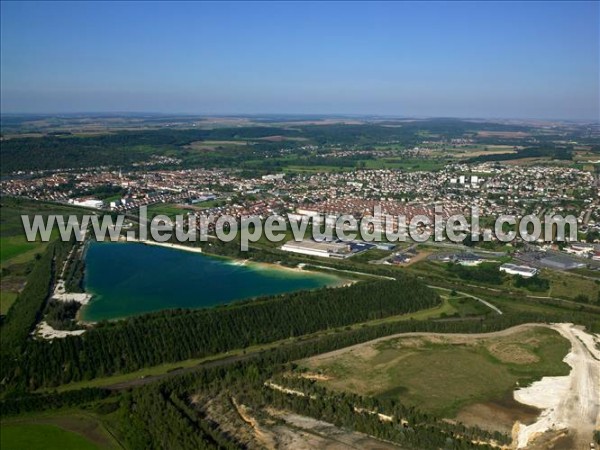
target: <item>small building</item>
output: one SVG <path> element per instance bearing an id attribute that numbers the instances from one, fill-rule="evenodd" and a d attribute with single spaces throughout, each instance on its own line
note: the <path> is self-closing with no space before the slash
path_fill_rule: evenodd
<path id="1" fill-rule="evenodd" d="M 469 253 L 462 254 L 454 255 L 453 260 L 456 263 L 465 266 L 476 266 L 480 264 L 485 260 L 473 254 Z"/>
<path id="2" fill-rule="evenodd" d="M 593 246 L 591 244 L 577 243 L 572 243 L 569 247 L 565 247 L 564 251 L 571 254 L 582 257 L 586 257 L 590 255 L 594 250 Z"/>
<path id="3" fill-rule="evenodd" d="M 378 242 L 380 243 L 375 243 L 375 248 L 381 250 L 389 251 L 393 251 L 396 246 L 395 244 L 390 243 Z"/>
<path id="4" fill-rule="evenodd" d="M 396 265 L 405 264 L 409 263 L 411 261 L 411 257 L 409 255 L 403 254 L 398 254 L 393 256 L 390 260 L 391 263 Z"/>
<path id="5" fill-rule="evenodd" d="M 538 273 L 538 269 L 527 266 L 508 263 L 501 265 L 499 270 L 504 272 L 510 275 L 518 275 L 524 278 L 528 278 L 532 277 Z"/>

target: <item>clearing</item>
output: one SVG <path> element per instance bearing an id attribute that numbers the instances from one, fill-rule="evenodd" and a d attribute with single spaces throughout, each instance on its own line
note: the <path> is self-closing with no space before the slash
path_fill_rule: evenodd
<path id="1" fill-rule="evenodd" d="M 0 437 L 0 448 L 14 450 L 34 450 L 38 449 L 51 450 L 70 450 L 117 449 L 122 447 L 106 427 L 100 421 L 97 417 L 91 414 L 71 411 L 63 411 L 61 412 L 50 412 L 6 419 L 2 419 Z"/>
<path id="2" fill-rule="evenodd" d="M 382 398 L 393 398 L 444 417 L 457 419 L 467 424 L 509 433 L 517 420 L 523 423 L 534 423 L 539 411 L 535 408 L 517 403 L 511 395 L 516 387 L 525 386 L 547 375 L 568 375 L 570 367 L 562 361 L 569 349 L 569 342 L 554 330 L 542 325 L 522 325 L 498 332 L 483 334 L 455 334 L 407 333 L 384 338 L 313 357 L 299 362 L 300 368 L 324 375 L 328 378 L 318 382 L 329 388 Z"/>

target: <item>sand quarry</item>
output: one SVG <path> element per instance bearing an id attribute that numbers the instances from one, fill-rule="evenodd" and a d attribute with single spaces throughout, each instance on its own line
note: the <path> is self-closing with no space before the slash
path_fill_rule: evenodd
<path id="1" fill-rule="evenodd" d="M 550 431 L 568 430 L 574 449 L 589 449 L 594 430 L 600 428 L 600 336 L 586 333 L 579 327 L 561 323 L 550 326 L 571 342 L 571 350 L 564 360 L 572 369 L 569 375 L 561 377 L 545 377 L 530 386 L 514 391 L 514 398 L 521 403 L 539 408 L 543 411 L 535 423 L 526 426 L 518 424 L 515 427 L 516 448 L 525 448 L 533 441 L 544 433 Z"/>
<path id="2" fill-rule="evenodd" d="M 423 337 L 432 338 L 437 337 L 447 339 L 451 337 L 455 343 L 462 339 L 467 343 L 476 339 L 507 336 L 519 331 L 540 327 L 545 327 L 555 330 L 571 343 L 571 348 L 563 360 L 572 369 L 567 376 L 549 376 L 513 392 L 514 399 L 521 404 L 533 407 L 541 412 L 527 425 L 518 422 L 514 423 L 512 448 L 522 449 L 527 448 L 535 450 L 553 448 L 564 450 L 589 450 L 593 439 L 594 430 L 600 430 L 600 335 L 595 335 L 585 332 L 583 328 L 569 323 L 547 324 L 524 324 L 497 332 L 478 334 L 441 334 L 421 332 L 400 334 L 386 337 L 316 356 L 312 360 L 324 360 L 344 354 L 352 350 L 364 352 L 373 351 L 372 344 L 396 338 Z"/>

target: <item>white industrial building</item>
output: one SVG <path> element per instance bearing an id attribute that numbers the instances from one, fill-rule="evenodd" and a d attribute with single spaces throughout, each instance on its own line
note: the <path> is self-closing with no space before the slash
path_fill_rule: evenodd
<path id="1" fill-rule="evenodd" d="M 318 242 L 311 240 L 296 241 L 292 240 L 282 246 L 281 249 L 288 252 L 297 253 L 314 256 L 343 259 L 352 256 L 353 254 L 349 245 L 341 242 Z"/>
<path id="2" fill-rule="evenodd" d="M 279 173 L 277 174 L 272 174 L 264 175 L 262 176 L 262 180 L 267 181 L 271 181 L 280 180 L 284 178 L 285 177 L 285 173 Z"/>
<path id="3" fill-rule="evenodd" d="M 500 266 L 500 270 L 508 274 L 513 275 L 518 275 L 524 278 L 528 278 L 532 277 L 538 273 L 538 269 L 527 266 L 519 265 L 507 263 Z"/>
<path id="4" fill-rule="evenodd" d="M 87 208 L 102 209 L 104 206 L 104 202 L 100 200 L 96 199 L 73 199 L 68 201 L 70 202 L 68 203 L 74 204 L 72 205 L 87 207 Z"/>

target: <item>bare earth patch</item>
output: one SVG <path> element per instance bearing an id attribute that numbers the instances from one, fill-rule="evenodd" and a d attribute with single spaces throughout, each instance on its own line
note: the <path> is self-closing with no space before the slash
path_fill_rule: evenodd
<path id="1" fill-rule="evenodd" d="M 519 345 L 514 343 L 494 343 L 487 346 L 488 351 L 496 358 L 503 362 L 517 364 L 528 364 L 538 362 L 539 358 L 535 354 Z"/>
<path id="2" fill-rule="evenodd" d="M 455 419 L 469 426 L 475 426 L 492 431 L 500 431 L 510 435 L 512 431 L 516 421 L 525 424 L 530 424 L 534 422 L 541 411 L 536 408 L 521 404 L 512 399 L 512 394 L 507 398 L 500 401 L 473 404 L 465 407 L 456 415 Z"/>

